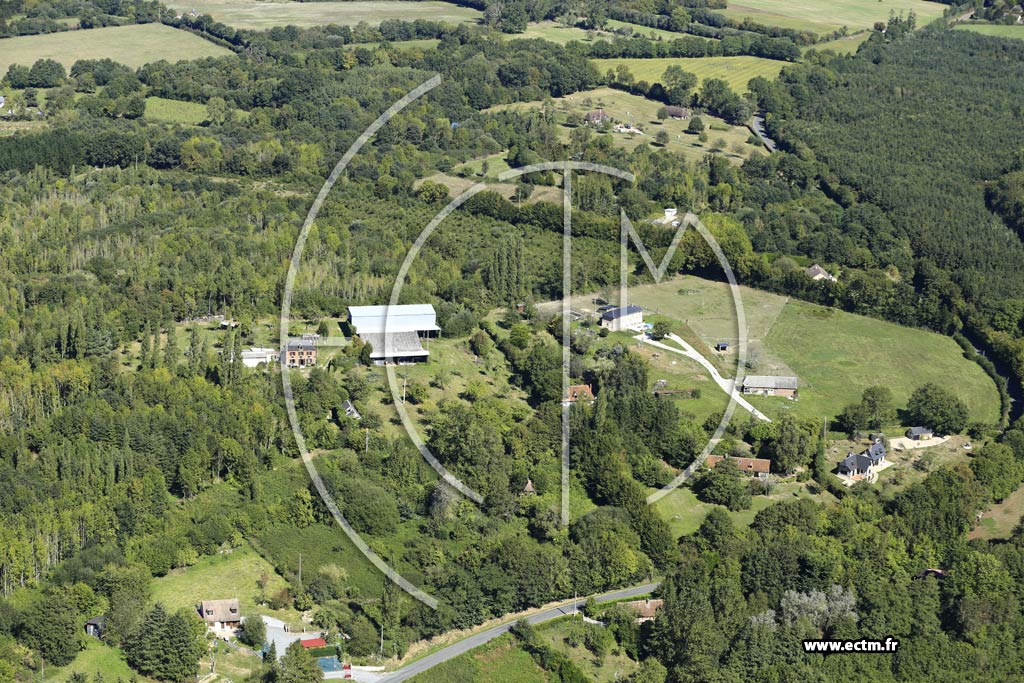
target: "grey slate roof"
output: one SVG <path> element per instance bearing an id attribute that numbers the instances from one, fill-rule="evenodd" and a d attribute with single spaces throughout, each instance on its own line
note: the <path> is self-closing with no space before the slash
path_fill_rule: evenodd
<path id="1" fill-rule="evenodd" d="M 919 426 L 915 426 L 906 431 L 908 436 L 913 437 L 921 436 L 925 434 L 932 434 L 933 430 L 927 427 Z"/>
<path id="2" fill-rule="evenodd" d="M 629 305 L 624 307 L 613 308 L 604 312 L 602 316 L 602 320 L 613 320 L 638 313 L 642 313 L 643 308 L 633 305 Z"/>

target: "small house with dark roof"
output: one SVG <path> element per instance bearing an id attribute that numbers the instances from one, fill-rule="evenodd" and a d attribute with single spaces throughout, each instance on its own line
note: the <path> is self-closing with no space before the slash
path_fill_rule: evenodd
<path id="1" fill-rule="evenodd" d="M 837 278 L 831 274 L 818 264 L 814 264 L 805 270 L 805 274 L 814 281 L 822 281 L 837 282 Z"/>
<path id="2" fill-rule="evenodd" d="M 690 110 L 682 107 L 669 105 L 664 107 L 665 114 L 671 118 L 679 120 L 690 118 L 691 114 Z"/>
<path id="3" fill-rule="evenodd" d="M 875 442 L 863 453 L 856 454 L 851 452 L 838 464 L 838 472 L 849 477 L 861 477 L 869 475 L 885 461 L 886 452 L 884 443 L 880 440 Z"/>
<path id="4" fill-rule="evenodd" d="M 933 436 L 933 430 L 930 428 L 922 426 L 915 426 L 907 430 L 905 434 L 907 438 L 917 441 L 931 439 Z"/>
<path id="5" fill-rule="evenodd" d="M 601 108 L 598 108 L 587 113 L 584 117 L 584 121 L 589 124 L 600 124 L 608 121 L 612 118 Z"/>
<path id="6" fill-rule="evenodd" d="M 632 305 L 610 309 L 603 312 L 601 317 L 600 326 L 613 331 L 622 331 L 627 330 L 640 331 L 644 330 L 643 309 L 638 306 Z"/>
<path id="7" fill-rule="evenodd" d="M 729 344 L 725 342 L 719 342 L 714 346 L 715 351 L 720 352 L 724 352 L 729 350 Z"/>

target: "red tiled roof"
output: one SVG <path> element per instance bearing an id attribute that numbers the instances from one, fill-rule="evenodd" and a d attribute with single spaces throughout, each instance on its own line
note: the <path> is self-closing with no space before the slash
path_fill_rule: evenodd
<path id="1" fill-rule="evenodd" d="M 316 638 L 314 639 L 300 640 L 301 646 L 307 649 L 317 648 L 324 647 L 327 645 L 326 641 L 322 638 Z"/>
<path id="2" fill-rule="evenodd" d="M 648 599 L 644 600 L 633 601 L 624 603 L 629 607 L 635 610 L 638 614 L 640 618 L 646 619 L 650 619 L 655 617 L 658 610 L 662 607 L 664 600 L 660 599 Z"/>
<path id="3" fill-rule="evenodd" d="M 591 401 L 595 400 L 591 385 L 571 385 L 568 390 L 568 396 L 566 400 L 569 402 L 575 402 L 578 400 Z"/>
<path id="4" fill-rule="evenodd" d="M 729 457 L 741 472 L 763 473 L 767 474 L 770 470 L 770 460 L 765 459 L 738 457 Z M 709 468 L 715 467 L 720 461 L 724 459 L 722 456 L 709 456 L 706 461 Z"/>

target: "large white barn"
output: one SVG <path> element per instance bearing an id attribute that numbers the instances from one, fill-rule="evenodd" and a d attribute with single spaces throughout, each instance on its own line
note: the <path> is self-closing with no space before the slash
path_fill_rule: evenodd
<path id="1" fill-rule="evenodd" d="M 389 305 L 349 306 L 349 322 L 354 333 L 372 346 L 370 357 L 376 364 L 395 363 L 409 363 L 427 360 L 429 353 L 420 343 L 420 338 L 441 331 L 436 321 L 436 311 L 431 304 Z"/>

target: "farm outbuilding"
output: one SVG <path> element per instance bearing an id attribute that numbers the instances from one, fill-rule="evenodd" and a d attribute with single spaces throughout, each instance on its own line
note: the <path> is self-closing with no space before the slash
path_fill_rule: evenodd
<path id="1" fill-rule="evenodd" d="M 909 428 L 905 433 L 906 437 L 913 440 L 918 440 L 916 441 L 931 439 L 934 434 L 932 429 L 924 426 L 917 426 Z"/>
<path id="2" fill-rule="evenodd" d="M 413 304 L 388 306 L 349 306 L 349 322 L 354 333 L 373 347 L 369 357 L 378 365 L 390 363 L 411 363 L 425 361 L 430 353 L 421 345 L 421 337 L 428 337 L 440 331 L 436 318 L 436 311 L 431 304 Z"/>
<path id="3" fill-rule="evenodd" d="M 797 377 L 779 376 L 768 376 L 750 375 L 743 379 L 743 393 L 747 394 L 771 396 L 782 396 L 794 400 L 798 397 L 798 381 Z"/>

